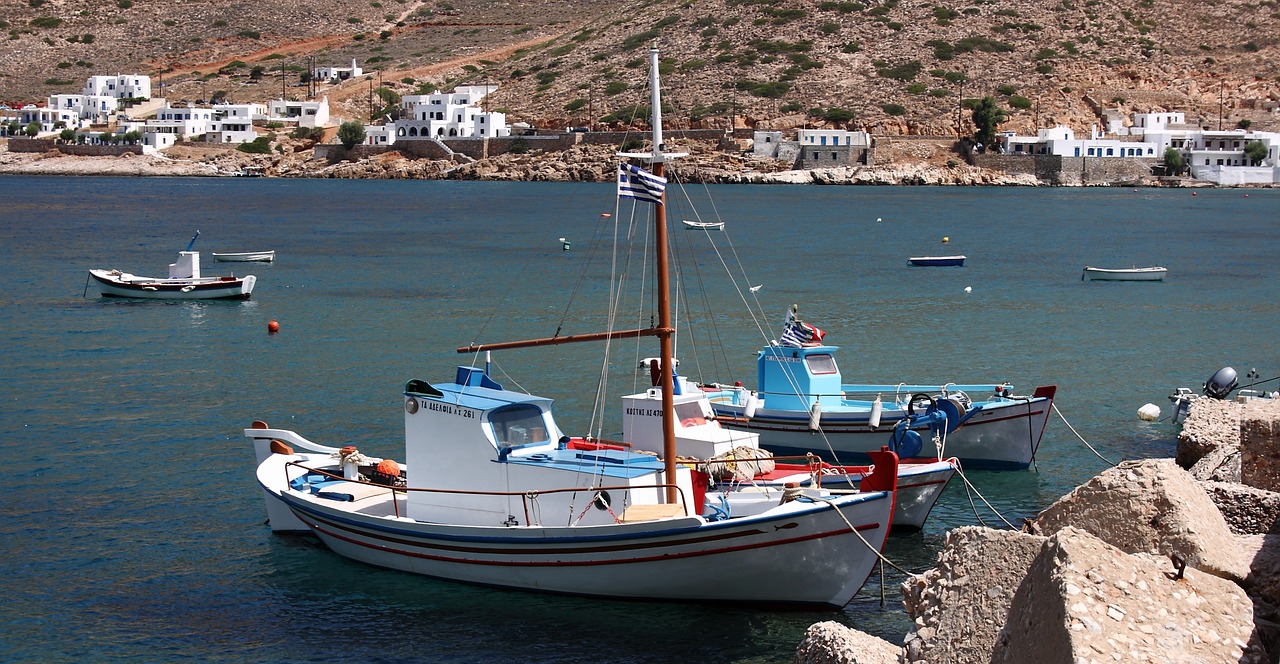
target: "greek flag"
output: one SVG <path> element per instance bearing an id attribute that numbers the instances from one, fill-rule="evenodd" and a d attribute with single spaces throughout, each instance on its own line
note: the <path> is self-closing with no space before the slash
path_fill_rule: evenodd
<path id="1" fill-rule="evenodd" d="M 617 178 L 617 191 L 619 197 L 627 197 L 658 204 L 662 204 L 662 197 L 666 182 L 665 178 L 659 177 L 637 166 L 619 163 Z"/>
<path id="2" fill-rule="evenodd" d="M 825 335 L 824 331 L 798 319 L 798 306 L 794 305 L 788 311 L 782 334 L 778 341 L 781 346 L 800 347 L 807 343 L 821 342 Z"/>

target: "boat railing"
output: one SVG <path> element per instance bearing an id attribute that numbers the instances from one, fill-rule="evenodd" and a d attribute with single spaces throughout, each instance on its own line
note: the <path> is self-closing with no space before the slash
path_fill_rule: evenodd
<path id="1" fill-rule="evenodd" d="M 495 491 L 393 486 L 357 479 L 348 479 L 342 475 L 305 465 L 297 461 L 287 461 L 284 467 L 286 486 L 290 485 L 289 471 L 291 467 L 303 470 L 305 474 L 317 474 L 336 481 L 343 481 L 373 487 L 385 489 L 391 494 L 394 513 L 395 517 L 402 517 L 399 500 L 394 496 L 398 492 L 409 493 L 413 492 L 458 495 L 520 497 L 522 501 L 526 524 L 531 524 L 531 506 L 541 496 L 550 494 L 571 493 L 597 493 L 611 491 L 631 491 L 639 489 L 674 489 L 678 496 L 678 502 L 684 514 L 689 514 L 688 504 L 683 488 L 675 484 L 661 483 L 638 485 L 608 485 L 589 487 L 576 487 L 530 490 L 524 491 Z"/>

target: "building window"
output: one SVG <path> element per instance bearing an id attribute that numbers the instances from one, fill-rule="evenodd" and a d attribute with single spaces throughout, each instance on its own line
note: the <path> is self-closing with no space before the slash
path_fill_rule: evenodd
<path id="1" fill-rule="evenodd" d="M 1114 150 L 1111 148 L 1107 148 L 1106 151 L 1106 156 L 1114 156 Z"/>

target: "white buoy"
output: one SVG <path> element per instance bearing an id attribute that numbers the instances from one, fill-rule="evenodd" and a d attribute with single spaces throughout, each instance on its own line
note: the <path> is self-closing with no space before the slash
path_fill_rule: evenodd
<path id="1" fill-rule="evenodd" d="M 966 286 L 963 292 L 970 293 L 972 292 L 972 287 L 970 286 Z"/>
<path id="2" fill-rule="evenodd" d="M 876 222 L 877 220 L 877 224 L 878 223 L 882 221 L 882 219 L 881 217 L 877 217 Z"/>
<path id="3" fill-rule="evenodd" d="M 1152 403 L 1147 403 L 1138 409 L 1137 414 L 1139 418 L 1144 421 L 1154 421 L 1158 419 L 1161 413 L 1160 407 Z"/>
<path id="4" fill-rule="evenodd" d="M 869 421 L 869 426 L 872 431 L 876 430 L 880 424 L 882 411 L 882 401 L 881 396 L 878 394 L 872 405 Z"/>
<path id="5" fill-rule="evenodd" d="M 809 421 L 809 429 L 816 431 L 820 429 L 821 411 L 820 402 L 815 401 L 811 409 Z"/>

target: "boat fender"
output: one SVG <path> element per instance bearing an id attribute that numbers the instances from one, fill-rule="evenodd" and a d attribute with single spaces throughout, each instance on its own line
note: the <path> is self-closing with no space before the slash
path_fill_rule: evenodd
<path id="1" fill-rule="evenodd" d="M 811 408 L 809 420 L 809 428 L 814 431 L 820 430 L 821 410 L 820 402 L 815 401 Z"/>
<path id="2" fill-rule="evenodd" d="M 872 405 L 869 421 L 869 428 L 873 431 L 877 429 L 880 424 L 883 406 L 881 396 L 882 395 L 878 394 Z"/>
<path id="3" fill-rule="evenodd" d="M 749 420 L 755 416 L 759 408 L 763 407 L 763 400 L 761 400 L 753 393 L 746 396 L 746 404 L 744 410 L 744 417 Z"/>

